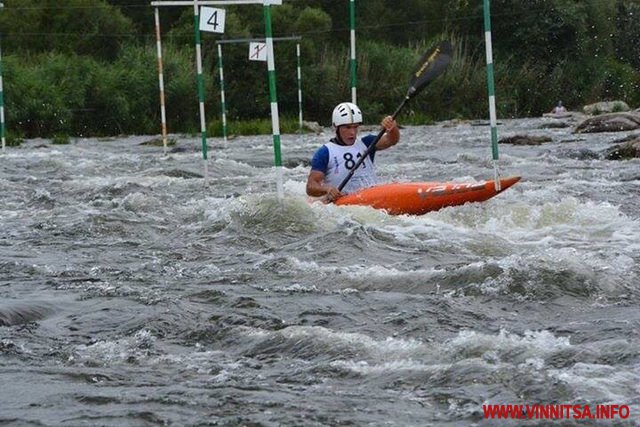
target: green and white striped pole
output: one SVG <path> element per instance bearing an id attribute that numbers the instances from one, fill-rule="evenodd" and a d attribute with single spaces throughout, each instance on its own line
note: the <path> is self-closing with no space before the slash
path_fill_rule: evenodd
<path id="1" fill-rule="evenodd" d="M 156 7 L 154 9 L 157 52 L 158 70 L 159 89 L 161 116 L 161 127 L 163 146 L 164 154 L 167 154 L 167 135 L 166 116 L 165 99 L 164 84 L 163 67 L 162 52 L 160 26 L 159 9 L 160 8 Z"/>
<path id="2" fill-rule="evenodd" d="M 199 9 L 198 0 L 194 0 L 193 4 L 194 10 L 194 20 L 195 42 L 196 55 L 197 77 L 198 92 L 200 116 L 202 154 L 204 169 L 204 180 L 206 185 L 208 178 L 207 145 L 206 122 L 205 118 L 204 97 L 204 84 L 202 68 L 201 45 L 201 39 L 199 25 Z"/>
<path id="3" fill-rule="evenodd" d="M 272 127 L 274 154 L 274 159 L 276 170 L 276 183 L 278 198 L 283 199 L 283 171 L 282 164 L 278 107 L 276 85 L 276 79 L 272 32 L 271 17 L 271 4 L 276 3 L 281 4 L 281 0 L 264 0 L 263 8 L 265 24 L 265 36 L 267 48 L 267 61 L 269 88 L 269 96 L 271 108 Z"/>
<path id="4" fill-rule="evenodd" d="M 225 91 L 224 80 L 223 63 L 222 48 L 221 44 L 218 44 L 218 62 L 220 86 L 221 109 L 222 125 L 222 130 L 223 134 L 224 142 L 227 143 L 227 134 L 228 136 L 227 127 L 226 114 Z"/>
<path id="5" fill-rule="evenodd" d="M 356 47 L 355 24 L 355 0 L 350 0 L 349 14 L 350 18 L 350 73 L 351 93 L 352 103 L 357 104 L 356 87 Z"/>
<path id="6" fill-rule="evenodd" d="M 302 133 L 303 131 L 303 126 L 302 93 L 301 76 L 300 43 L 297 43 L 296 46 L 297 70 L 298 97 L 299 113 L 299 132 Z"/>
<path id="7" fill-rule="evenodd" d="M 489 0 L 484 0 L 484 19 L 485 41 L 486 52 L 487 72 L 487 81 L 489 101 L 490 124 L 491 130 L 492 152 L 492 156 L 494 168 L 494 181 L 496 190 L 500 191 L 501 187 L 499 178 L 498 165 L 499 154 L 498 153 L 497 127 L 494 77 L 491 32 L 490 9 L 490 4 Z"/>
<path id="8" fill-rule="evenodd" d="M 5 124 L 4 104 L 3 85 L 2 59 L 1 48 L 1 33 L 0 35 L 0 136 L 2 144 L 2 150 L 4 153 L 6 145 Z M 0 8 L 4 7 L 4 3 L 0 3 Z"/>

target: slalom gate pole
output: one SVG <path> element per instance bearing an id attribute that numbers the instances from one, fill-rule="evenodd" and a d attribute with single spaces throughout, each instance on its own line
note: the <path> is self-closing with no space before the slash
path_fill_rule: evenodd
<path id="1" fill-rule="evenodd" d="M 163 64 L 162 56 L 161 35 L 160 28 L 159 7 L 154 7 L 157 52 L 158 70 L 159 92 L 161 116 L 161 129 L 164 154 L 167 154 L 167 134 L 166 117 L 165 96 L 164 87 Z"/>
<path id="2" fill-rule="evenodd" d="M 303 132 L 303 112 L 302 95 L 301 74 L 300 45 L 299 41 L 296 45 L 297 70 L 298 97 L 299 115 L 299 133 L 302 134 Z"/>
<path id="3" fill-rule="evenodd" d="M 355 24 L 355 0 L 350 0 L 349 8 L 350 24 L 350 69 L 351 91 L 352 103 L 357 104 L 356 84 L 356 47 Z"/>
<path id="4" fill-rule="evenodd" d="M 201 39 L 199 27 L 199 9 L 198 0 L 194 0 L 193 4 L 194 12 L 195 49 L 196 51 L 197 79 L 199 104 L 201 136 L 202 154 L 204 169 L 204 183 L 207 184 L 208 178 L 207 145 L 207 139 L 205 113 L 204 100 L 204 84 L 202 68 L 201 43 Z"/>
<path id="5" fill-rule="evenodd" d="M 265 24 L 265 36 L 267 48 L 267 61 L 269 88 L 269 94 L 271 109 L 272 127 L 274 154 L 274 161 L 276 169 L 276 183 L 278 198 L 283 199 L 283 177 L 280 136 L 279 117 L 276 86 L 276 77 L 272 33 L 270 0 L 265 0 L 263 8 Z"/>
<path id="6" fill-rule="evenodd" d="M 0 135 L 2 146 L 2 151 L 4 152 L 6 148 L 5 122 L 4 104 L 3 85 L 2 59 L 1 48 L 1 33 L 0 35 Z M 0 8 L 4 7 L 4 3 L 0 3 Z"/>
<path id="7" fill-rule="evenodd" d="M 484 22 L 487 70 L 487 82 L 489 101 L 490 124 L 491 130 L 492 152 L 492 157 L 494 168 L 494 182 L 496 190 L 499 191 L 501 187 L 499 176 L 498 165 L 499 154 L 498 153 L 497 127 L 494 76 L 492 48 L 491 26 L 490 13 L 490 0 L 483 0 Z"/>
<path id="8" fill-rule="evenodd" d="M 225 144 L 227 143 L 227 127 L 226 114 L 225 91 L 224 80 L 223 63 L 222 48 L 221 44 L 218 44 L 218 62 L 220 85 L 221 108 L 222 128 L 223 136 Z"/>

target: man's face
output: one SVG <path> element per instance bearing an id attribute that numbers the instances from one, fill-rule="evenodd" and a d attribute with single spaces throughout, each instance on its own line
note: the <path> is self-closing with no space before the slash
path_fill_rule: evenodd
<path id="1" fill-rule="evenodd" d="M 357 136 L 359 124 L 351 124 L 347 125 L 343 125 L 338 127 L 338 134 L 341 140 L 347 145 L 352 145 L 355 143 Z"/>

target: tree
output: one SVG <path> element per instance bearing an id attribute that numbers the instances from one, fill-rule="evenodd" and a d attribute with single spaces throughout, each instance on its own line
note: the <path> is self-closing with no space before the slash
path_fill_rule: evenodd
<path id="1" fill-rule="evenodd" d="M 142 37 L 154 34 L 155 21 L 154 14 L 154 9 L 150 4 L 150 0 L 107 0 L 107 3 L 115 7 L 134 24 L 137 35 Z M 185 8 L 177 7 L 160 7 L 161 31 L 165 32 L 169 30 L 172 26 L 180 17 Z"/>
<path id="2" fill-rule="evenodd" d="M 619 0 L 617 3 L 616 24 L 617 29 L 614 44 L 616 52 L 616 56 L 636 69 L 640 69 L 640 21 L 638 18 L 640 15 L 640 1 L 623 1 Z"/>
<path id="3" fill-rule="evenodd" d="M 61 2 L 54 0 L 5 0 L 5 7 L 0 16 L 0 26 L 4 29 L 3 34 L 6 38 L 6 51 L 39 53 L 44 52 L 56 52 L 91 56 L 99 59 L 112 60 L 116 58 L 122 44 L 133 37 L 133 23 L 116 8 L 100 0 L 68 0 Z"/>

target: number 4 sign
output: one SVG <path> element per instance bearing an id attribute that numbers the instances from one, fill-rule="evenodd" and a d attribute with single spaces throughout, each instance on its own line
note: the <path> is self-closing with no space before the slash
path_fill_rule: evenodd
<path id="1" fill-rule="evenodd" d="M 200 9 L 200 20 L 199 27 L 201 31 L 213 32 L 218 33 L 224 33 L 225 21 L 225 9 L 221 9 L 203 6 Z"/>

